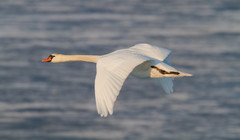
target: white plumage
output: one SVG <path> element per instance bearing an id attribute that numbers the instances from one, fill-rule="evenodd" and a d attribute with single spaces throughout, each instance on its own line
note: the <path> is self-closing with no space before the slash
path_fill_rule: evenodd
<path id="1" fill-rule="evenodd" d="M 42 62 L 54 62 L 81 61 L 93 62 L 97 63 L 97 71 L 95 81 L 95 94 L 97 110 L 100 115 L 105 117 L 109 114 L 113 115 L 113 110 L 114 104 L 124 82 L 130 73 L 131 74 L 140 78 L 156 78 L 166 93 L 173 93 L 173 77 L 191 76 L 191 74 L 184 73 L 177 70 L 171 66 L 169 60 L 170 60 L 171 52 L 170 50 L 154 46 L 147 44 L 138 44 L 134 46 L 127 49 L 118 50 L 108 54 L 100 56 L 90 55 L 68 55 L 52 54 L 46 59 Z"/>

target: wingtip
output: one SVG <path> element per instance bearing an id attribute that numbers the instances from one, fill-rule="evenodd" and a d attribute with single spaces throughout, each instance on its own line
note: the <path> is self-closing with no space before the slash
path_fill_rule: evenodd
<path id="1" fill-rule="evenodd" d="M 109 114 L 99 114 L 102 118 L 106 118 L 108 115 Z"/>
<path id="2" fill-rule="evenodd" d="M 169 91 L 165 92 L 168 94 L 174 93 L 173 92 L 173 90 Z"/>
<path id="3" fill-rule="evenodd" d="M 106 118 L 108 115 L 108 113 L 106 114 L 101 114 L 99 113 L 100 116 L 104 118 Z M 113 111 L 111 111 L 110 113 L 109 111 L 109 115 L 113 115 Z"/>

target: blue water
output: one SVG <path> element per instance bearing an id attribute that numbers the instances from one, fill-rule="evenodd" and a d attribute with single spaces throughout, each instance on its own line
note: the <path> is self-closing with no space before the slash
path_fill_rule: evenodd
<path id="1" fill-rule="evenodd" d="M 157 0 L 153 1 L 133 0 L 123 0 L 119 1 L 109 0 L 9 0 L 0 0 L 0 140 L 74 140 L 78 139 L 91 140 L 103 140 L 107 139 L 118 140 L 169 140 L 173 139 L 192 140 L 236 140 L 240 139 L 240 29 L 240 0 L 219 0 L 215 1 L 203 0 L 182 0 L 177 1 Z M 57 64 L 41 63 L 42 59 L 53 53 L 74 54 L 95 54 L 99 55 L 108 53 L 118 49 L 130 47 L 138 43 L 148 43 L 173 50 L 171 63 L 178 69 L 193 74 L 193 77 L 179 78 L 174 81 L 174 94 L 165 94 L 154 79 L 137 79 L 131 76 L 126 81 L 116 102 L 113 115 L 102 119 L 97 113 L 95 105 L 94 92 L 95 64 L 80 62 L 73 62 Z"/>

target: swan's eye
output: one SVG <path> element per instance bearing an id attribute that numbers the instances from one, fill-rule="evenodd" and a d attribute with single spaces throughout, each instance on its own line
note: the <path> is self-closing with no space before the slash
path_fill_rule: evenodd
<path id="1" fill-rule="evenodd" d="M 52 59 L 52 58 L 56 56 L 51 55 L 48 57 Z"/>

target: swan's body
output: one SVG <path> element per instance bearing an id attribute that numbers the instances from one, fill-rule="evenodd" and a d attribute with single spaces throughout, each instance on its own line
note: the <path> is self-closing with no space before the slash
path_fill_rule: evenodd
<path id="1" fill-rule="evenodd" d="M 142 78 L 157 78 L 160 84 L 163 88 L 166 93 L 173 93 L 173 77 L 193 76 L 190 74 L 184 73 L 175 69 L 171 66 L 169 62 L 171 54 L 170 50 L 154 46 L 147 44 L 138 44 L 134 46 L 127 49 L 118 50 L 108 54 L 100 56 L 94 55 L 72 55 L 52 54 L 46 59 L 42 62 L 53 62 L 55 63 L 73 61 L 83 61 L 97 63 L 97 72 L 95 80 L 95 92 L 96 104 L 99 115 L 107 117 L 108 113 L 112 115 L 114 103 L 126 78 L 131 74 L 137 77 Z"/>

